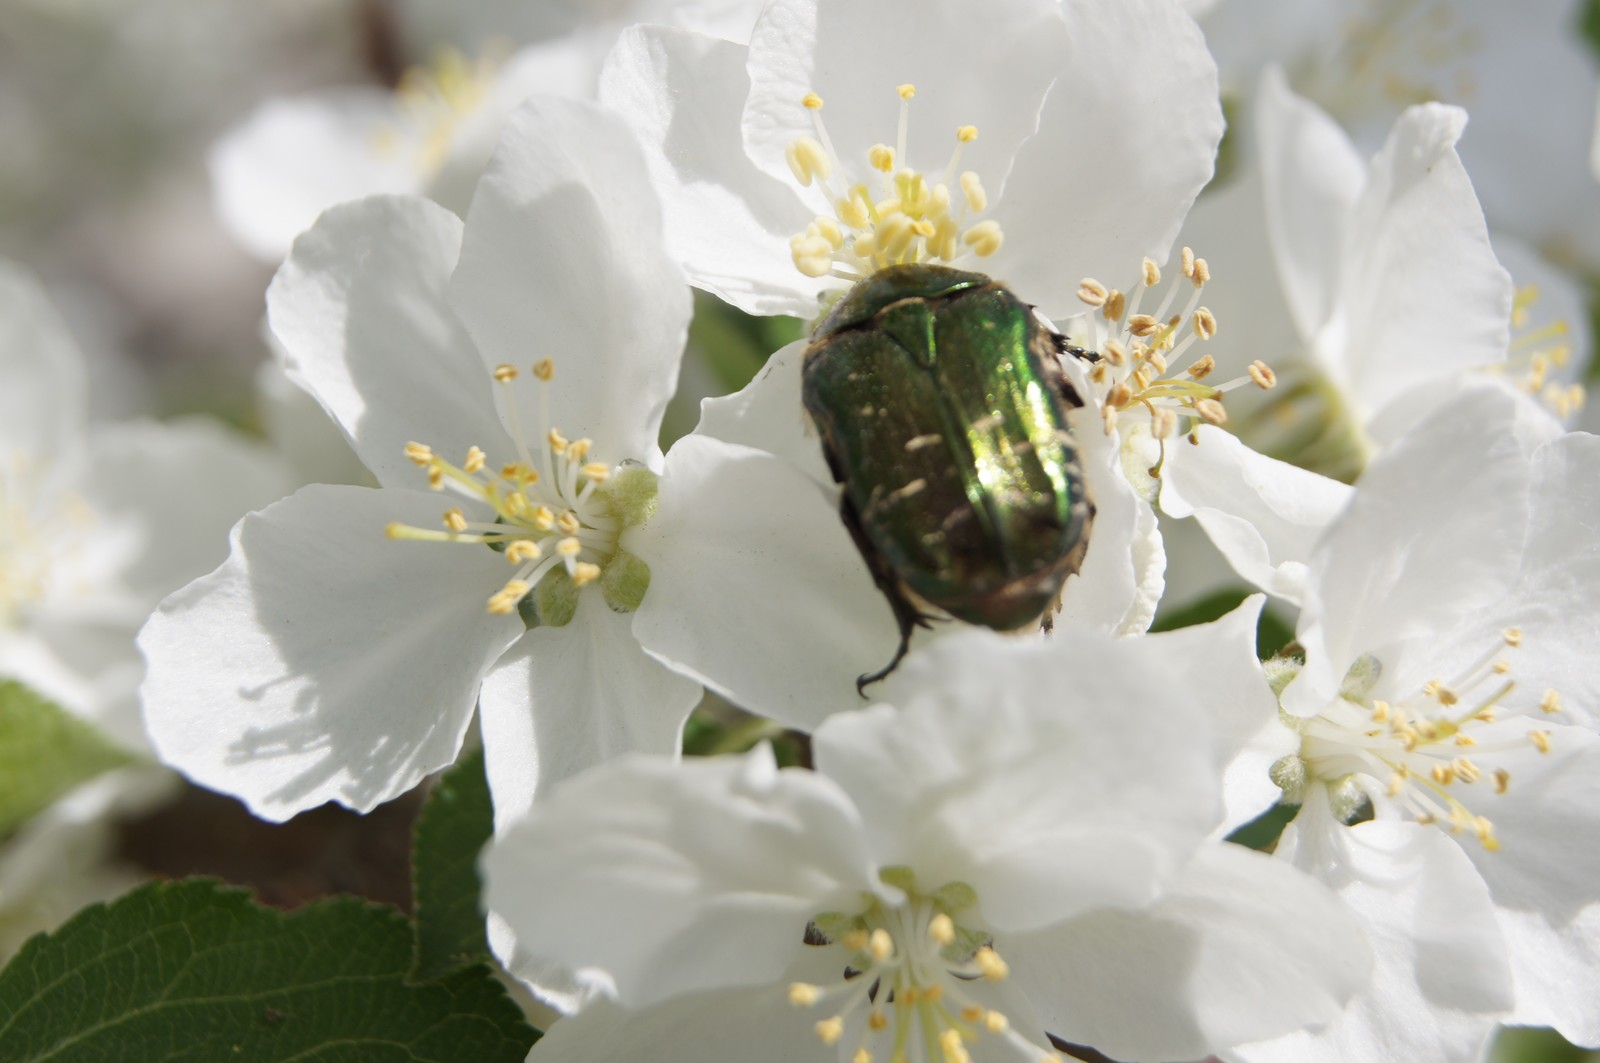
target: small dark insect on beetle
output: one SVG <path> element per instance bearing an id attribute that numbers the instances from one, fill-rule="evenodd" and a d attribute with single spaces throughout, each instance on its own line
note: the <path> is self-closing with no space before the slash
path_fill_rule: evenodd
<path id="1" fill-rule="evenodd" d="M 886 667 L 858 678 L 858 690 L 889 675 L 904 657 L 914 629 L 934 619 L 927 606 L 961 621 L 1011 631 L 1048 616 L 1067 577 L 1077 571 L 1085 554 L 1093 511 L 1066 414 L 1082 404 L 1056 359 L 1069 348 L 1009 288 L 981 274 L 921 263 L 889 267 L 856 284 L 818 326 L 803 357 L 803 403 L 819 429 L 826 461 L 842 488 L 841 515 L 900 625 L 900 646 Z"/>

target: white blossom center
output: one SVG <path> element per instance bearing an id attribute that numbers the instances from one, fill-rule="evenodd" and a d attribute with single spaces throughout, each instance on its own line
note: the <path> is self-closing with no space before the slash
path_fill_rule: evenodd
<path id="1" fill-rule="evenodd" d="M 793 262 L 799 271 L 809 277 L 833 276 L 855 282 L 890 265 L 933 262 L 951 265 L 969 256 L 988 257 L 997 251 L 1005 238 L 997 221 L 979 217 L 988 209 L 988 195 L 980 177 L 974 170 L 958 171 L 963 146 L 978 138 L 978 127 L 966 124 L 955 131 L 955 147 L 941 172 L 923 171 L 907 164 L 909 110 L 917 89 L 909 83 L 896 88 L 901 102 L 895 143 L 877 143 L 867 151 L 865 171 L 852 171 L 836 153 L 822 118 L 823 99 L 809 92 L 801 102 L 811 116 L 816 136 L 801 136 L 788 145 L 785 155 L 795 179 L 806 188 L 818 184 L 832 206 L 831 213 L 819 215 L 790 240 Z"/>
<path id="2" fill-rule="evenodd" d="M 394 90 L 399 120 L 398 127 L 379 130 L 372 148 L 381 154 L 392 155 L 404 151 L 413 153 L 409 161 L 424 178 L 431 178 L 444 166 L 458 130 L 481 109 L 498 74 L 503 48 L 488 50 L 476 60 L 470 60 L 454 48 L 441 49 L 429 63 L 407 68 Z"/>
<path id="3" fill-rule="evenodd" d="M 0 629 L 20 626 L 29 607 L 47 597 L 76 571 L 88 583 L 91 577 L 72 562 L 74 557 L 88 548 L 88 538 L 96 522 L 91 510 L 78 495 L 52 493 L 45 482 L 46 471 L 30 453 L 0 451 Z"/>
<path id="4" fill-rule="evenodd" d="M 1017 1050 L 1051 1061 L 1060 1058 L 1012 1029 L 1006 1015 L 979 1002 L 969 988 L 975 983 L 1004 981 L 1010 971 L 986 932 L 957 921 L 970 914 L 978 898 L 965 883 L 949 883 L 927 894 L 918 894 L 909 868 L 886 868 L 881 873 L 884 880 L 905 890 L 905 901 L 894 905 L 870 896 L 857 914 L 825 913 L 814 918 L 806 940 L 837 952 L 841 977 L 832 984 L 791 983 L 788 992 L 791 1005 L 817 1010 L 822 1016 L 813 1027 L 819 1039 L 852 1063 L 971 1063 L 974 1047 L 989 1039 L 1001 1039 Z"/>
<path id="5" fill-rule="evenodd" d="M 521 373 L 514 365 L 502 364 L 493 369 L 498 405 L 517 450 L 514 460 L 497 465 L 475 444 L 456 465 L 422 442 L 407 443 L 405 455 L 426 471 L 428 486 L 479 502 L 493 512 L 493 521 L 470 519 L 464 510 L 454 506 L 442 512 L 442 529 L 418 528 L 396 522 L 386 528 L 389 538 L 486 545 L 501 553 L 516 572 L 488 599 L 487 610 L 496 614 L 511 614 L 539 586 L 539 618 L 558 627 L 570 618 L 576 590 L 602 581 L 607 603 L 624 612 L 638 607 L 650 577 L 643 561 L 619 549 L 619 536 L 625 528 L 645 521 L 654 513 L 656 477 L 641 465 L 616 466 L 593 458 L 590 438 L 568 439 L 551 421 L 549 385 L 554 375 L 554 363 L 548 358 L 532 365 L 532 376 L 539 393 L 539 436 L 525 437 L 515 393 Z"/>
<path id="6" fill-rule="evenodd" d="M 1326 785 L 1337 816 L 1347 823 L 1366 818 L 1373 802 L 1386 801 L 1422 824 L 1437 824 L 1455 834 L 1471 833 L 1490 852 L 1500 847 L 1493 820 L 1484 810 L 1512 787 L 1511 772 L 1501 763 L 1509 753 L 1523 751 L 1529 743 L 1542 754 L 1550 751 L 1551 731 L 1531 726 L 1510 738 L 1502 728 L 1492 736 L 1485 733 L 1502 712 L 1516 711 L 1517 690 L 1510 654 L 1523 643 L 1520 630 L 1507 628 L 1499 645 L 1452 680 L 1432 680 L 1403 700 L 1394 702 L 1368 697 L 1382 672 L 1381 662 L 1370 656 L 1361 658 L 1346 677 L 1340 697 L 1313 718 L 1288 720 L 1301 734 L 1300 752 L 1274 766 L 1274 780 L 1291 792 L 1314 780 Z M 1535 711 L 1548 715 L 1562 711 L 1559 692 L 1545 690 Z"/>

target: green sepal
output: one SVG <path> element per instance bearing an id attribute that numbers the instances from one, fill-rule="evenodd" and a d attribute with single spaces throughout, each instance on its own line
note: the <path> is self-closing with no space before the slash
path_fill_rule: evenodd
<path id="1" fill-rule="evenodd" d="M 564 567 L 558 565 L 547 572 L 527 597 L 533 601 L 539 624 L 551 627 L 564 627 L 572 621 L 576 611 L 581 590 L 572 580 Z"/>
<path id="2" fill-rule="evenodd" d="M 644 598 L 649 586 L 651 575 L 649 567 L 643 560 L 628 552 L 620 550 L 606 562 L 600 581 L 601 590 L 605 601 L 612 610 L 619 613 L 630 613 L 638 609 Z"/>
<path id="3" fill-rule="evenodd" d="M 659 499 L 659 477 L 645 466 L 635 463 L 625 463 L 614 472 L 601 489 L 615 517 L 624 528 L 641 525 L 653 517 L 657 511 Z"/>
<path id="4" fill-rule="evenodd" d="M 881 868 L 878 873 L 880 880 L 886 884 L 900 889 L 908 894 L 913 894 L 915 890 L 915 874 L 913 869 L 904 865 L 893 865 Z"/>

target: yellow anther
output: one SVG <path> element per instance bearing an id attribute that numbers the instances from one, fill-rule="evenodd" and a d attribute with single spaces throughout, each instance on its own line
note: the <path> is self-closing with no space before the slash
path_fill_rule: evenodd
<path id="1" fill-rule="evenodd" d="M 518 371 L 516 367 L 508 363 L 501 363 L 494 367 L 492 371 L 493 378 L 498 382 L 503 383 L 508 383 L 515 380 L 518 375 Z"/>
<path id="2" fill-rule="evenodd" d="M 868 933 L 863 929 L 857 928 L 849 931 L 841 939 L 843 944 L 852 951 L 859 952 L 865 949 L 869 940 Z"/>
<path id="3" fill-rule="evenodd" d="M 998 222 L 991 219 L 979 223 L 969 228 L 963 237 L 963 242 L 970 247 L 978 257 L 983 258 L 991 256 L 999 250 L 1005 239 Z"/>
<path id="4" fill-rule="evenodd" d="M 548 382 L 553 378 L 554 372 L 553 360 L 549 358 L 543 358 L 532 365 L 531 369 L 535 377 L 542 382 Z"/>
<path id="5" fill-rule="evenodd" d="M 575 558 L 581 553 L 582 547 L 581 541 L 574 537 L 569 536 L 558 541 L 556 547 L 556 552 L 560 557 L 568 559 Z"/>
<path id="6" fill-rule="evenodd" d="M 575 536 L 582 528 L 581 522 L 573 511 L 565 510 L 555 519 L 555 528 L 565 536 Z"/>
<path id="7" fill-rule="evenodd" d="M 987 209 L 987 195 L 978 174 L 972 171 L 965 171 L 960 176 L 959 181 L 968 209 L 975 213 L 980 213 Z"/>
<path id="8" fill-rule="evenodd" d="M 1471 747 L 1477 745 L 1477 739 L 1468 733 L 1463 731 L 1457 734 L 1454 740 L 1455 744 L 1459 747 Z"/>
<path id="9" fill-rule="evenodd" d="M 1158 265 L 1152 259 L 1145 257 L 1142 263 L 1142 281 L 1145 287 L 1154 288 L 1160 283 L 1161 273 Z"/>
<path id="10" fill-rule="evenodd" d="M 843 247 L 845 236 L 843 231 L 833 219 L 822 216 L 818 216 L 813 224 L 818 234 L 829 243 L 835 251 Z M 812 228 L 808 225 L 808 232 Z"/>
<path id="11" fill-rule="evenodd" d="M 392 521 L 387 524 L 385 528 L 385 534 L 390 539 L 397 539 L 405 537 L 407 526 L 400 522 Z"/>
<path id="12" fill-rule="evenodd" d="M 1528 732 L 1528 737 L 1540 753 L 1548 753 L 1551 748 L 1551 731 L 1536 729 Z"/>
<path id="13" fill-rule="evenodd" d="M 873 1056 L 866 1048 L 862 1047 L 857 1049 L 852 1058 L 852 1063 L 873 1063 Z"/>
<path id="14" fill-rule="evenodd" d="M 1216 363 L 1213 357 L 1209 355 L 1205 355 L 1190 366 L 1186 371 L 1186 375 L 1197 381 L 1204 379 L 1214 371 Z"/>
<path id="15" fill-rule="evenodd" d="M 1177 432 L 1177 416 L 1171 409 L 1164 407 L 1156 407 L 1151 416 L 1151 435 L 1157 439 L 1168 439 Z"/>
<path id="16" fill-rule="evenodd" d="M 1391 706 L 1386 701 L 1380 700 L 1374 700 L 1371 715 L 1372 720 L 1377 723 L 1383 723 L 1389 721 L 1391 714 Z"/>
<path id="17" fill-rule="evenodd" d="M 513 564 L 520 564 L 539 559 L 543 552 L 541 547 L 535 541 L 528 539 L 518 539 L 509 544 L 506 549 L 505 554 L 508 561 Z"/>
<path id="18" fill-rule="evenodd" d="M 1475 763 L 1469 759 L 1462 757 L 1451 762 L 1451 766 L 1456 775 L 1464 783 L 1469 785 L 1481 779 L 1481 771 Z"/>
<path id="19" fill-rule="evenodd" d="M 802 136 L 789 144 L 786 150 L 786 159 L 796 180 L 803 186 L 809 187 L 816 177 L 826 181 L 831 174 L 831 165 L 824 147 L 814 138 Z"/>
<path id="20" fill-rule="evenodd" d="M 915 85 L 910 83 L 905 83 L 897 86 L 896 92 L 902 100 L 908 101 L 914 97 L 916 93 Z"/>
<path id="21" fill-rule="evenodd" d="M 1473 830 L 1478 841 L 1489 851 L 1497 851 L 1500 846 L 1498 839 L 1495 835 L 1492 822 L 1485 817 L 1479 816 L 1473 821 Z"/>
<path id="22" fill-rule="evenodd" d="M 978 128 L 974 125 L 965 125 L 958 127 L 956 135 L 959 143 L 970 143 L 976 140 L 978 136 Z"/>
<path id="23" fill-rule="evenodd" d="M 512 580 L 488 599 L 488 611 L 493 614 L 504 615 L 515 611 L 518 603 L 531 589 L 530 583 L 520 580 Z"/>
<path id="24" fill-rule="evenodd" d="M 1442 785 L 1449 785 L 1455 780 L 1456 774 L 1451 766 L 1443 764 L 1435 764 L 1431 771 L 1431 775 L 1434 781 Z"/>
<path id="25" fill-rule="evenodd" d="M 797 1007 L 808 1007 L 814 1005 L 820 997 L 820 991 L 818 987 L 809 983 L 796 982 L 789 985 L 788 996 L 789 1003 Z"/>
<path id="26" fill-rule="evenodd" d="M 1544 713 L 1549 714 L 1560 712 L 1563 708 L 1559 692 L 1553 689 L 1547 689 L 1541 698 L 1540 707 Z"/>
<path id="27" fill-rule="evenodd" d="M 433 464 L 428 468 L 427 477 L 427 481 L 430 488 L 434 490 L 441 490 L 444 485 L 444 470 L 437 464 Z"/>
<path id="28" fill-rule="evenodd" d="M 1103 358 L 1113 366 L 1120 368 L 1126 365 L 1128 358 L 1126 350 L 1120 341 L 1111 338 L 1105 343 L 1101 352 Z"/>
<path id="29" fill-rule="evenodd" d="M 895 156 L 893 148 L 878 142 L 868 150 L 868 159 L 871 166 L 875 169 L 885 173 L 891 172 L 894 168 L 895 162 Z"/>
<path id="30" fill-rule="evenodd" d="M 834 204 L 835 212 L 841 222 L 853 229 L 865 229 L 870 223 L 870 217 L 865 204 L 867 200 L 857 191 L 865 191 L 858 186 L 858 190 L 853 190 L 851 196 L 837 199 Z"/>
<path id="31" fill-rule="evenodd" d="M 1206 260 L 1202 258 L 1195 258 L 1192 273 L 1190 278 L 1197 289 L 1202 288 L 1211 278 Z"/>
<path id="32" fill-rule="evenodd" d="M 1398 770 L 1391 773 L 1386 790 L 1387 796 L 1393 798 L 1398 796 L 1403 792 L 1407 779 L 1407 774 Z"/>
<path id="33" fill-rule="evenodd" d="M 541 531 L 549 531 L 555 526 L 555 514 L 548 506 L 540 505 L 534 511 L 531 518 L 531 522 L 535 529 Z"/>
<path id="34" fill-rule="evenodd" d="M 904 214 L 896 213 L 886 219 L 879 227 L 879 241 L 883 253 L 893 258 L 899 257 L 910 245 L 914 238 L 911 219 Z"/>
<path id="35" fill-rule="evenodd" d="M 990 1010 L 983 1015 L 983 1026 L 990 1034 L 1002 1034 L 1009 1028 L 1009 1022 L 1006 1016 L 1001 1012 Z"/>
<path id="36" fill-rule="evenodd" d="M 420 466 L 426 465 L 435 459 L 430 447 L 425 444 L 414 442 L 405 443 L 404 452 L 405 456 L 414 463 Z"/>
<path id="37" fill-rule="evenodd" d="M 842 1035 L 844 1027 L 842 1017 L 837 1016 L 818 1021 L 813 1028 L 820 1040 L 826 1045 L 832 1047 L 838 1042 Z"/>
<path id="38" fill-rule="evenodd" d="M 467 521 L 462 510 L 453 506 L 443 514 L 443 523 L 451 532 L 459 533 L 467 531 Z"/>
<path id="39" fill-rule="evenodd" d="M 1502 637 L 1508 646 L 1515 647 L 1520 647 L 1523 637 L 1521 629 L 1517 627 L 1506 627 L 1502 633 Z"/>
<path id="40" fill-rule="evenodd" d="M 1458 703 L 1459 699 L 1457 694 L 1447 686 L 1440 684 L 1435 687 L 1434 696 L 1443 706 L 1452 706 Z"/>
<path id="41" fill-rule="evenodd" d="M 823 106 L 823 99 L 815 92 L 808 92 L 802 99 L 802 106 L 809 110 L 820 110 Z"/>
<path id="42" fill-rule="evenodd" d="M 504 506 L 513 517 L 524 518 L 529 515 L 531 504 L 525 494 L 517 491 L 504 497 Z"/>
<path id="43" fill-rule="evenodd" d="M 977 1023 L 983 1018 L 985 1009 L 977 1005 L 968 1005 L 961 1010 L 960 1015 L 963 1020 L 970 1023 Z"/>
<path id="44" fill-rule="evenodd" d="M 551 428 L 547 434 L 547 442 L 553 452 L 560 453 L 564 453 L 569 444 L 569 440 L 556 428 Z"/>
<path id="45" fill-rule="evenodd" d="M 1259 359 L 1251 363 L 1247 370 L 1248 374 L 1255 385 L 1263 390 L 1267 390 L 1275 387 L 1277 379 L 1273 370 Z"/>
<path id="46" fill-rule="evenodd" d="M 1129 331 L 1135 336 L 1142 338 L 1150 336 L 1159 331 L 1162 323 L 1156 317 L 1146 314 L 1137 314 L 1131 316 L 1128 321 Z"/>
<path id="47" fill-rule="evenodd" d="M 1090 306 L 1098 308 L 1104 305 L 1109 296 L 1109 291 L 1103 284 L 1092 278 L 1084 278 L 1081 282 L 1076 294 L 1080 301 Z"/>
<path id="48" fill-rule="evenodd" d="M 927 239 L 933 237 L 937 231 L 936 227 L 926 219 L 920 219 L 912 224 L 912 232 L 917 236 Z"/>
<path id="49" fill-rule="evenodd" d="M 875 1009 L 869 1012 L 867 1023 L 869 1029 L 875 1032 L 881 1032 L 887 1029 L 889 1025 L 889 1018 L 887 1014 L 880 1010 Z"/>
<path id="50" fill-rule="evenodd" d="M 1227 422 L 1227 413 L 1221 402 L 1211 398 L 1204 398 L 1196 401 L 1193 408 L 1200 418 L 1210 424 L 1219 426 Z"/>
<path id="51" fill-rule="evenodd" d="M 588 562 L 578 562 L 573 567 L 570 578 L 575 586 L 581 587 L 593 582 L 601 577 L 602 569 L 598 565 Z"/>
<path id="52" fill-rule="evenodd" d="M 873 930 L 870 935 L 868 943 L 868 953 L 876 962 L 881 963 L 887 962 L 894 954 L 894 946 L 892 937 L 886 930 L 880 927 Z"/>
<path id="53" fill-rule="evenodd" d="M 1495 794 L 1504 794 L 1508 790 L 1511 779 L 1510 772 L 1503 768 L 1499 768 L 1494 771 L 1492 775 L 1494 790 Z"/>
<path id="54" fill-rule="evenodd" d="M 1181 271 L 1185 277 L 1192 279 L 1195 273 L 1195 255 L 1190 247 L 1186 246 L 1181 249 L 1180 258 Z"/>
<path id="55" fill-rule="evenodd" d="M 482 470 L 486 463 L 486 454 L 479 446 L 474 445 L 469 448 L 463 464 L 463 470 L 469 474 L 475 474 Z"/>
<path id="56" fill-rule="evenodd" d="M 995 982 L 1005 979 L 1010 971 L 1006 963 L 992 947 L 986 945 L 978 949 L 974 956 L 974 960 L 983 978 L 988 981 Z"/>
<path id="57" fill-rule="evenodd" d="M 1126 297 L 1121 291 L 1113 289 L 1109 294 L 1104 307 L 1100 311 L 1107 321 L 1115 322 L 1121 318 L 1126 309 Z"/>
<path id="58" fill-rule="evenodd" d="M 584 477 L 593 482 L 598 483 L 606 482 L 610 475 L 610 468 L 602 462 L 590 462 L 582 466 L 580 471 Z"/>
<path id="59" fill-rule="evenodd" d="M 970 1063 L 971 1057 L 962 1041 L 961 1033 L 958 1029 L 951 1027 L 939 1033 L 938 1041 L 943 1059 L 947 1063 Z"/>
<path id="60" fill-rule="evenodd" d="M 573 462 L 583 462 L 592 448 L 592 440 L 585 438 L 581 438 L 568 444 L 566 451 L 566 457 Z"/>
<path id="61" fill-rule="evenodd" d="M 950 916 L 944 913 L 938 913 L 929 922 L 929 936 L 938 944 L 942 946 L 948 945 L 955 939 L 955 926 Z"/>
<path id="62" fill-rule="evenodd" d="M 1200 307 L 1195 312 L 1192 319 L 1194 333 L 1202 340 L 1209 340 L 1215 336 L 1217 329 L 1216 319 L 1209 309 L 1205 307 Z"/>

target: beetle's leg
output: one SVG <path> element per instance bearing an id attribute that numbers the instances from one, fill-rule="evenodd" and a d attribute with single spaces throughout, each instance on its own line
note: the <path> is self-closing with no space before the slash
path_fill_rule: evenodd
<path id="1" fill-rule="evenodd" d="M 841 496 L 840 509 L 841 518 L 867 565 L 877 587 L 889 603 L 899 627 L 900 641 L 892 660 L 883 669 L 859 676 L 856 683 L 859 695 L 865 700 L 865 687 L 882 680 L 892 673 L 907 653 L 913 632 L 917 627 L 930 628 L 930 617 L 918 610 L 907 597 L 893 571 L 867 537 L 858 512 L 848 493 Z"/>

